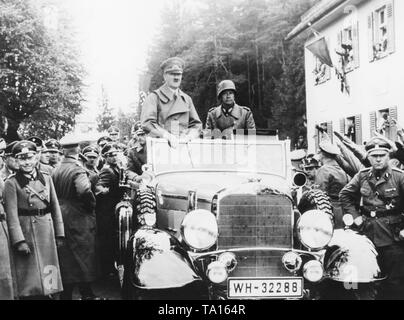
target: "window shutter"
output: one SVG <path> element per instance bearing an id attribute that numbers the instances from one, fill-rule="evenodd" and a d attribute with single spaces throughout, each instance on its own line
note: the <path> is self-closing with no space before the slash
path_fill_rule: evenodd
<path id="1" fill-rule="evenodd" d="M 317 125 L 319 124 L 316 124 L 315 127 L 316 128 L 315 131 L 315 137 L 314 135 L 315 143 L 315 151 L 317 152 L 319 149 L 319 144 L 320 134 L 318 129 L 317 131 Z"/>
<path id="2" fill-rule="evenodd" d="M 370 137 L 373 137 L 374 135 L 374 131 L 376 131 L 376 112 L 371 112 L 370 115 Z"/>
<path id="3" fill-rule="evenodd" d="M 375 57 L 374 56 L 374 18 L 374 13 L 371 13 L 368 17 L 368 50 L 369 60 L 370 62 L 374 61 Z"/>
<path id="4" fill-rule="evenodd" d="M 356 144 L 360 145 L 363 143 L 362 138 L 362 116 L 360 115 L 356 115 L 355 118 L 355 128 Z"/>
<path id="5" fill-rule="evenodd" d="M 340 134 L 344 136 L 345 134 L 345 118 L 341 118 L 343 119 L 340 119 Z"/>
<path id="6" fill-rule="evenodd" d="M 397 107 L 397 106 L 390 108 L 389 109 L 389 116 L 393 119 L 397 121 L 398 120 L 398 116 Z"/>
<path id="7" fill-rule="evenodd" d="M 387 4 L 387 27 L 388 37 L 387 52 L 392 54 L 395 50 L 395 32 L 394 5 L 394 1 L 392 0 Z"/>
<path id="8" fill-rule="evenodd" d="M 327 122 L 327 133 L 329 136 L 332 143 L 333 141 L 333 126 L 332 122 Z"/>
<path id="9" fill-rule="evenodd" d="M 359 59 L 359 22 L 357 21 L 358 22 L 354 22 L 352 26 L 352 39 L 353 57 L 354 59 L 353 64 L 354 68 L 358 68 L 360 63 Z"/>

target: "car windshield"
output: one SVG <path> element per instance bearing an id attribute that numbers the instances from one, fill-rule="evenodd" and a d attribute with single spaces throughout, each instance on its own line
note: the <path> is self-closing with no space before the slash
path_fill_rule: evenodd
<path id="1" fill-rule="evenodd" d="M 179 143 L 178 147 L 174 149 L 169 146 L 166 140 L 162 139 L 154 139 L 148 138 L 147 142 L 148 158 L 148 164 L 152 165 L 153 170 L 156 174 L 173 171 L 202 170 L 234 171 L 247 172 L 268 173 L 287 178 L 290 170 L 289 162 L 289 141 L 280 141 L 260 138 L 253 136 L 248 136 L 230 140 L 223 140 L 219 139 L 213 140 L 194 140 L 188 143 Z"/>

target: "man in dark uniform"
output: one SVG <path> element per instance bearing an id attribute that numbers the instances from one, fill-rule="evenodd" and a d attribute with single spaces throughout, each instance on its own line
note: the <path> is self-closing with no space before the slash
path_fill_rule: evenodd
<path id="1" fill-rule="evenodd" d="M 82 154 L 85 156 L 86 160 L 84 163 L 84 166 L 87 170 L 89 174 L 89 179 L 91 183 L 93 192 L 95 193 L 95 188 L 99 178 L 99 171 L 97 168 L 99 157 L 99 150 L 97 146 L 96 146 L 91 145 L 86 147 L 82 150 Z"/>
<path id="2" fill-rule="evenodd" d="M 382 272 L 387 277 L 380 289 L 380 299 L 404 299 L 404 219 L 403 215 L 404 209 L 404 172 L 389 165 L 389 154 L 392 147 L 385 141 L 377 137 L 371 139 L 366 146 L 368 157 L 372 167 L 361 170 L 341 192 L 340 197 L 344 213 L 344 220 L 347 225 L 354 225 L 370 239 L 375 245 L 379 254 L 379 261 Z"/>
<path id="3" fill-rule="evenodd" d="M 146 146 L 146 140 L 145 133 L 141 127 L 136 132 L 137 140 L 129 151 L 128 154 L 128 170 L 136 174 L 137 175 L 141 175 L 143 172 L 142 167 L 146 162 L 147 155 Z"/>
<path id="4" fill-rule="evenodd" d="M 148 95 L 142 108 L 141 117 L 142 126 L 146 133 L 153 137 L 166 139 L 171 147 L 176 147 L 178 143 L 178 138 L 189 140 L 198 138 L 202 128 L 201 122 L 193 103 L 192 98 L 179 89 L 181 84 L 184 62 L 181 58 L 174 57 L 163 62 L 161 66 L 165 83 L 159 88 Z"/>
<path id="5" fill-rule="evenodd" d="M 100 254 L 102 272 L 104 276 L 115 274 L 115 255 L 117 243 L 115 223 L 115 207 L 122 198 L 123 192 L 119 186 L 120 167 L 118 165 L 118 150 L 113 142 L 105 145 L 101 151 L 102 155 L 107 160 L 99 175 L 99 179 L 96 186 L 97 204 L 97 209 L 98 237 L 102 251 Z"/>
<path id="6" fill-rule="evenodd" d="M 322 165 L 317 171 L 314 183 L 318 186 L 319 189 L 323 191 L 329 196 L 333 209 L 335 228 L 339 229 L 345 226 L 342 219 L 342 208 L 339 199 L 339 194 L 349 181 L 349 177 L 336 161 L 336 156 L 340 154 L 339 148 L 329 141 L 324 141 L 320 143 L 319 160 L 321 161 Z"/>
<path id="7" fill-rule="evenodd" d="M 38 162 L 37 166 L 39 170 L 47 172 L 51 175 L 53 171 L 53 167 L 49 165 L 49 153 L 45 147 L 44 144 L 43 140 L 38 137 L 34 136 L 27 138 L 28 141 L 34 142 L 37 147 L 38 155 L 37 153 L 38 158 Z"/>
<path id="8" fill-rule="evenodd" d="M 61 295 L 61 299 L 66 300 L 71 300 L 74 288 L 78 286 L 83 300 L 100 300 L 101 298 L 95 296 L 90 285 L 97 278 L 97 267 L 95 249 L 96 224 L 95 211 L 95 197 L 91 189 L 91 185 L 86 171 L 79 162 L 79 140 L 72 137 L 64 137 L 61 141 L 64 152 L 64 157 L 60 165 L 55 170 L 52 177 L 54 181 L 56 192 L 58 196 L 65 226 L 66 234 L 66 244 L 59 251 L 60 263 L 61 267 L 64 291 Z"/>
<path id="9" fill-rule="evenodd" d="M 39 171 L 36 167 L 37 160 L 35 144 L 29 141 L 20 141 L 13 147 L 12 151 L 19 164 L 19 169 L 5 181 L 4 194 L 4 200 L 11 245 L 13 249 L 13 260 L 15 268 L 17 294 L 19 298 L 28 299 L 39 299 L 63 291 L 57 248 L 63 244 L 64 230 L 64 225 L 58 201 L 51 176 L 47 172 Z"/>
<path id="10" fill-rule="evenodd" d="M 19 167 L 18 163 L 13 153 L 12 154 L 12 149 L 18 141 L 14 141 L 6 146 L 4 156 L 4 165 L 2 169 L 0 171 L 0 177 L 3 181 L 8 177 L 17 171 Z"/>
<path id="11" fill-rule="evenodd" d="M 61 159 L 62 152 L 61 149 L 61 144 L 55 139 L 49 139 L 49 140 L 45 142 L 45 146 L 50 155 L 49 160 L 49 165 L 55 168 L 59 166 Z"/>
<path id="12" fill-rule="evenodd" d="M 229 133 L 233 133 L 233 129 L 244 129 L 255 130 L 255 123 L 252 112 L 248 107 L 240 106 L 235 102 L 235 98 L 236 88 L 234 82 L 230 80 L 225 80 L 220 82 L 217 89 L 217 95 L 218 99 L 221 103 L 221 105 L 210 109 L 207 116 L 206 125 L 206 129 L 212 130 L 217 129 L 221 132 L 230 131 Z"/>
<path id="13" fill-rule="evenodd" d="M 307 182 L 304 188 L 305 189 L 304 191 L 311 189 L 315 187 L 315 181 L 318 169 L 320 168 L 320 164 L 318 160 L 315 156 L 314 154 L 308 154 L 302 161 L 302 168 L 307 177 Z"/>

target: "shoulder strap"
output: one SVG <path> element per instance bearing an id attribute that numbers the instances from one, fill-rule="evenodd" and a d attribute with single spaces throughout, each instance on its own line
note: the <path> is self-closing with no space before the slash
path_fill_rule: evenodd
<path id="1" fill-rule="evenodd" d="M 50 205 L 50 203 L 47 198 L 43 196 L 36 192 L 37 191 L 33 189 L 33 188 L 28 185 L 26 185 L 25 188 L 29 190 L 29 191 L 35 195 L 41 200 L 48 206 Z"/>

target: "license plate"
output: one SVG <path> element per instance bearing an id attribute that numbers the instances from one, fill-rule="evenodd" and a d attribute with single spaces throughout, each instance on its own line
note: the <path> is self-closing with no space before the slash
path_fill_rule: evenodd
<path id="1" fill-rule="evenodd" d="M 276 278 L 228 278 L 228 298 L 258 298 L 262 297 L 267 298 L 301 298 L 303 295 L 303 278 L 295 277 L 287 278 Z"/>

